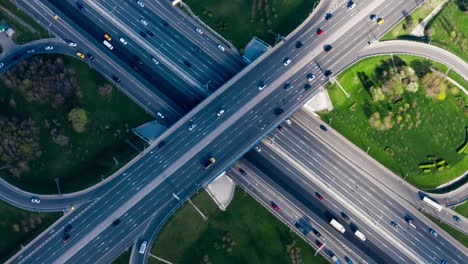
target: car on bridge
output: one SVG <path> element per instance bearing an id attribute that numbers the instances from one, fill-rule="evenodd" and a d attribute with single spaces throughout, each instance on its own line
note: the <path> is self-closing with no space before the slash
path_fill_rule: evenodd
<path id="1" fill-rule="evenodd" d="M 84 54 L 80 52 L 76 52 L 76 56 L 80 58 L 80 59 L 84 59 L 85 57 L 85 55 Z"/>
<path id="2" fill-rule="evenodd" d="M 280 211 L 280 207 L 273 202 L 271 202 L 271 207 L 276 211 Z"/>
<path id="3" fill-rule="evenodd" d="M 460 222 L 458 223 L 462 222 L 461 218 L 456 215 L 453 215 L 453 219 L 457 222 Z"/>
<path id="4" fill-rule="evenodd" d="M 219 44 L 217 46 L 218 49 L 224 52 L 225 51 L 225 47 L 223 45 Z"/>
<path id="5" fill-rule="evenodd" d="M 140 23 L 144 25 L 144 26 L 148 26 L 148 22 L 143 18 L 141 18 L 140 21 Z"/>
<path id="6" fill-rule="evenodd" d="M 317 36 L 320 36 L 324 34 L 324 30 L 323 30 L 320 28 L 318 28 L 316 32 Z"/>
<path id="7" fill-rule="evenodd" d="M 195 30 L 197 30 L 195 31 L 201 35 L 204 34 L 203 30 L 197 27 Z"/>
<path id="8" fill-rule="evenodd" d="M 438 234 L 434 229 L 430 228 L 429 231 L 429 232 L 432 236 L 437 237 L 438 235 Z"/>
<path id="9" fill-rule="evenodd" d="M 382 25 L 383 24 L 385 20 L 382 18 L 378 18 L 377 20 L 377 24 L 380 25 Z"/>
<path id="10" fill-rule="evenodd" d="M 288 66 L 290 64 L 291 60 L 287 57 L 286 56 L 283 60 L 283 64 L 284 66 Z"/>
<path id="11" fill-rule="evenodd" d="M 316 192 L 315 191 L 315 196 L 320 200 L 324 200 L 324 198 L 320 193 Z"/>
<path id="12" fill-rule="evenodd" d="M 143 2 L 141 1 L 137 1 L 137 3 L 140 7 L 144 7 L 145 6 Z"/>
<path id="13" fill-rule="evenodd" d="M 106 34 L 104 34 L 104 38 L 108 41 L 111 41 L 112 39 L 110 35 Z"/>
<path id="14" fill-rule="evenodd" d="M 31 203 L 38 204 L 41 202 L 39 198 L 37 197 L 32 197 L 31 199 Z"/>
<path id="15" fill-rule="evenodd" d="M 129 43 L 122 37 L 119 38 L 119 39 L 122 44 L 126 45 Z"/>

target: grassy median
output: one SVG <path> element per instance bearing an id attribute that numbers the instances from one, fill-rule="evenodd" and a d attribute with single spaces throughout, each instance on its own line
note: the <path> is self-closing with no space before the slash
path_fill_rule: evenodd
<path id="1" fill-rule="evenodd" d="M 252 264 L 259 263 L 290 263 L 293 249 L 304 263 L 328 263 L 322 256 L 314 256 L 314 250 L 268 211 L 240 189 L 236 189 L 236 193 L 233 200 L 225 212 L 219 210 L 206 192 L 202 192 L 194 197 L 193 201 L 209 219 L 206 223 L 191 205 L 187 204 L 177 211 L 162 230 L 151 251 L 155 255 L 171 262 L 181 264 L 188 263 L 247 263 Z M 160 263 L 150 256 L 149 263 Z"/>
<path id="2" fill-rule="evenodd" d="M 468 155 L 457 152 L 466 142 L 468 136 L 466 126 L 468 122 L 468 97 L 455 86 L 444 79 L 444 75 L 431 71 L 431 67 L 436 67 L 438 64 L 417 57 L 405 56 L 394 57 L 383 56 L 366 59 L 354 65 L 338 76 L 338 81 L 350 95 L 348 99 L 337 85 L 331 85 L 328 91 L 334 106 L 334 111 L 320 113 L 321 118 L 339 132 L 382 164 L 421 189 L 431 189 L 458 177 L 468 169 Z"/>

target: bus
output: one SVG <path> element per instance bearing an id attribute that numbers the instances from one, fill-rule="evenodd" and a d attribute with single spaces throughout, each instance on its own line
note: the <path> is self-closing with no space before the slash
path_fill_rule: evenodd
<path id="1" fill-rule="evenodd" d="M 440 212 L 443 208 L 443 206 L 442 206 L 436 202 L 426 196 L 424 196 L 423 201 L 431 206 L 436 209 L 436 210 Z"/>

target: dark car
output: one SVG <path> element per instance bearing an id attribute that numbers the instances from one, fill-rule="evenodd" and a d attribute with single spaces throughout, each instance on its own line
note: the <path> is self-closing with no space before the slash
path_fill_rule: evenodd
<path id="1" fill-rule="evenodd" d="M 328 12 L 325 16 L 326 21 L 327 20 L 330 20 L 333 16 L 333 14 L 329 13 Z"/>
<path id="2" fill-rule="evenodd" d="M 92 54 L 88 54 L 88 57 L 90 61 L 94 60 L 94 56 Z"/>
<path id="3" fill-rule="evenodd" d="M 324 198 L 320 193 L 316 192 L 315 191 L 315 196 L 320 200 L 324 200 Z"/>
<path id="4" fill-rule="evenodd" d="M 112 76 L 113 81 L 114 81 L 118 84 L 122 83 L 121 82 L 121 81 L 118 77 L 114 76 Z"/>
<path id="5" fill-rule="evenodd" d="M 240 173 L 244 176 L 248 175 L 247 174 L 243 169 L 240 168 L 238 169 Z"/>
<path id="6" fill-rule="evenodd" d="M 455 221 L 460 223 L 462 221 L 461 218 L 456 215 L 453 215 L 453 218 Z"/>
<path id="7" fill-rule="evenodd" d="M 84 10 L 84 9 L 83 5 L 79 2 L 76 3 L 77 8 L 81 11 Z"/>
<path id="8" fill-rule="evenodd" d="M 143 63 L 144 62 L 140 59 L 138 59 L 138 64 L 142 65 Z"/>
<path id="9" fill-rule="evenodd" d="M 300 41 L 297 41 L 295 47 L 297 48 L 301 48 L 303 45 L 304 44 Z"/>
<path id="10" fill-rule="evenodd" d="M 116 219 L 112 222 L 112 226 L 116 226 L 120 224 L 121 220 L 120 219 Z"/>
<path id="11" fill-rule="evenodd" d="M 342 216 L 344 220 L 349 221 L 350 219 L 348 215 L 346 213 L 342 212 L 341 211 L 341 216 Z"/>
<path id="12" fill-rule="evenodd" d="M 280 115 L 285 111 L 281 108 L 275 108 L 274 111 L 275 115 Z"/>
<path id="13" fill-rule="evenodd" d="M 73 227 L 71 224 L 69 224 L 64 227 L 64 232 L 67 233 L 71 231 Z"/>
<path id="14" fill-rule="evenodd" d="M 394 221 L 391 221 L 391 224 L 394 228 L 399 229 L 399 225 Z"/>
<path id="15" fill-rule="evenodd" d="M 318 237 L 320 238 L 321 236 L 321 234 L 318 230 L 314 229 L 313 228 L 313 233 Z"/>
<path id="16" fill-rule="evenodd" d="M 345 256 L 344 258 L 347 264 L 353 264 L 353 262 L 349 257 Z"/>
<path id="17" fill-rule="evenodd" d="M 311 87 L 311 85 L 307 83 L 305 84 L 304 85 L 304 90 L 306 90 L 306 91 L 310 89 Z"/>
<path id="18" fill-rule="evenodd" d="M 148 37 L 147 36 L 147 34 L 145 32 L 141 31 L 139 32 L 140 36 L 142 36 L 144 38 Z"/>
<path id="19" fill-rule="evenodd" d="M 332 73 L 332 71 L 330 70 L 326 70 L 324 73 L 325 76 L 327 77 L 331 75 Z"/>
<path id="20" fill-rule="evenodd" d="M 327 44 L 328 45 L 324 45 L 324 51 L 326 52 L 330 52 L 328 51 L 332 50 L 332 46 Z"/>
<path id="21" fill-rule="evenodd" d="M 188 67 L 191 67 L 192 66 L 190 62 L 186 60 L 185 59 L 183 63 Z"/>
<path id="22" fill-rule="evenodd" d="M 154 37 L 154 33 L 153 32 L 148 30 L 148 31 L 145 32 L 151 37 Z"/>
<path id="23" fill-rule="evenodd" d="M 280 211 L 280 209 L 278 205 L 277 205 L 273 202 L 271 202 L 271 207 L 276 211 Z"/>
<path id="24" fill-rule="evenodd" d="M 320 129 L 325 132 L 329 131 L 328 130 L 324 125 L 320 125 Z"/>
<path id="25" fill-rule="evenodd" d="M 160 141 L 157 146 L 157 147 L 161 148 L 164 147 L 166 143 L 164 142 L 166 141 Z"/>
<path id="26" fill-rule="evenodd" d="M 294 87 L 293 86 L 290 82 L 286 82 L 283 86 L 283 88 L 285 91 L 289 91 L 290 90 Z"/>
<path id="27" fill-rule="evenodd" d="M 304 228 L 297 222 L 293 225 L 301 232 L 304 233 L 306 232 Z"/>
<path id="28" fill-rule="evenodd" d="M 322 247 L 323 245 L 323 243 L 318 240 L 316 240 L 316 244 L 318 248 Z"/>
<path id="29" fill-rule="evenodd" d="M 65 233 L 62 238 L 63 242 L 63 243 L 67 243 L 70 239 L 71 238 L 70 234 L 66 233 Z"/>
<path id="30" fill-rule="evenodd" d="M 167 27 L 169 24 L 164 20 L 162 20 L 161 23 L 163 26 Z"/>

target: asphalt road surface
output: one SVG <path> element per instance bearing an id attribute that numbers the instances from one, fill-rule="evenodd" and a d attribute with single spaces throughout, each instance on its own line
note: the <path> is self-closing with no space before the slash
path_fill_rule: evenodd
<path id="1" fill-rule="evenodd" d="M 404 10 L 408 11 L 415 7 L 415 2 L 400 1 L 391 3 L 382 1 L 362 1 L 354 10 L 348 10 L 344 7 L 335 11 L 334 19 L 326 22 L 322 19 L 310 20 L 307 25 L 297 31 L 285 42 L 269 51 L 260 59 L 251 64 L 170 128 L 155 142 L 154 146 L 143 153 L 127 167 L 125 180 L 91 203 L 68 213 L 63 219 L 52 226 L 12 258 L 9 262 L 18 263 L 95 263 L 107 259 L 113 259 L 136 237 L 140 227 L 147 224 L 148 219 L 155 214 L 163 219 L 179 206 L 181 201 L 173 198 L 174 193 L 183 201 L 204 184 L 228 167 L 276 126 L 313 94 L 317 87 L 326 82 L 321 73 L 326 69 L 336 73 L 354 61 L 356 52 L 366 45 L 370 36 L 379 34 L 378 26 L 369 21 L 369 16 L 373 11 L 386 18 L 388 24 L 382 25 L 382 31 L 387 29 L 393 23 L 402 18 Z M 68 243 L 62 243 L 63 227 L 68 223 L 73 225 L 72 237 Z M 311 84 L 311 89 L 304 89 L 303 85 L 307 82 L 305 74 L 312 71 L 318 76 Z M 217 161 L 209 170 L 205 170 L 201 164 L 210 157 L 216 157 Z M 258 91 L 257 86 L 259 81 L 264 81 L 268 86 L 262 91 Z M 327 53 L 322 49 L 326 43 L 334 47 L 333 52 Z M 316 31 L 319 26 L 325 30 L 325 34 L 320 37 L 316 36 Z M 293 87 L 290 91 L 284 91 L 283 86 L 288 80 Z M 292 61 L 287 67 L 282 64 L 285 57 L 289 57 Z M 296 50 L 295 45 L 300 39 L 305 45 L 301 48 Z M 220 109 L 226 110 L 223 116 L 216 116 Z M 166 143 L 163 147 L 157 145 L 162 139 Z M 112 224 L 116 219 L 120 219 L 119 224 Z M 196 124 L 195 128 L 188 130 L 192 124 Z"/>

